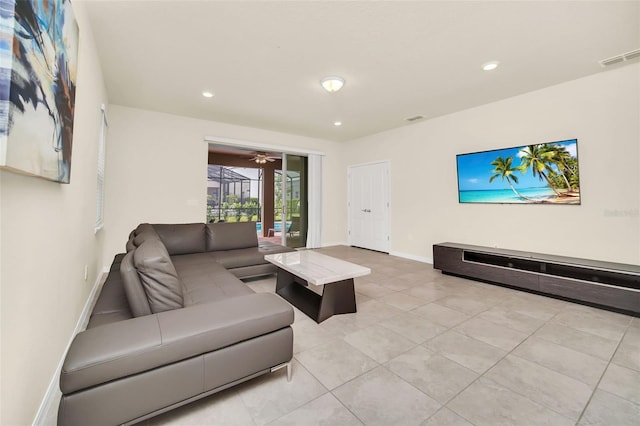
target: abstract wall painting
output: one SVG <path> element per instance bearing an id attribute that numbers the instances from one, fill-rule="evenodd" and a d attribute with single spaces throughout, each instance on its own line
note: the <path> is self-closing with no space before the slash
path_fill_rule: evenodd
<path id="1" fill-rule="evenodd" d="M 70 183 L 70 178 L 79 30 L 69 0 L 0 0 L 0 167 L 16 172 L 36 176 L 63 183 Z"/>

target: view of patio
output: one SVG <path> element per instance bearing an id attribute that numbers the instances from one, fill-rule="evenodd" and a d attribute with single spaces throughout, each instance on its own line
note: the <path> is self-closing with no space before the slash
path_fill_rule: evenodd
<path id="1" fill-rule="evenodd" d="M 272 223 L 265 223 L 263 232 L 264 200 L 264 168 L 253 168 L 233 167 L 217 165 L 208 165 L 207 202 L 207 213 L 206 221 L 211 223 L 224 222 L 255 222 L 258 239 L 282 243 L 283 229 L 283 198 L 282 171 L 276 170 L 274 174 L 274 211 Z M 301 235 L 301 225 L 300 180 L 288 174 L 286 188 L 286 210 L 285 233 L 288 246 L 296 247 L 303 246 L 304 242 Z"/>

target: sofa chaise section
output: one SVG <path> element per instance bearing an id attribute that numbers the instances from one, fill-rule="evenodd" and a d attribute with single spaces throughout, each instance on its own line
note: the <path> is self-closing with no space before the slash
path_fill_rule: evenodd
<path id="1" fill-rule="evenodd" d="M 66 358 L 61 377 L 62 391 L 65 396 L 59 415 L 69 424 L 120 424 L 214 390 L 220 390 L 226 384 L 264 372 L 292 358 L 292 331 L 289 326 L 293 320 L 290 308 L 271 295 L 255 293 L 225 301 L 207 304 L 140 317 L 93 328 L 78 335 Z M 123 396 L 137 402 L 128 411 L 121 406 Z M 102 407 L 110 407 L 99 417 Z M 174 377 L 174 371 L 180 371 L 181 377 Z M 167 393 L 173 395 L 172 400 L 167 401 Z"/>
<path id="2" fill-rule="evenodd" d="M 254 226 L 250 224 L 210 224 L 140 225 L 131 235 L 127 245 L 128 253 L 116 256 L 92 313 L 87 329 L 75 337 L 64 361 L 60 379 L 62 394 L 58 416 L 59 425 L 89 424 L 104 425 L 135 423 L 281 367 L 289 368 L 293 353 L 293 309 L 285 302 L 272 293 L 255 293 L 235 275 L 254 276 L 260 272 L 271 273 L 272 269 L 264 269 Z M 232 239 L 237 234 L 240 241 L 225 243 L 221 237 Z M 226 251 L 223 262 L 217 262 L 216 255 Z M 284 247 L 273 245 L 267 249 L 289 251 Z"/>

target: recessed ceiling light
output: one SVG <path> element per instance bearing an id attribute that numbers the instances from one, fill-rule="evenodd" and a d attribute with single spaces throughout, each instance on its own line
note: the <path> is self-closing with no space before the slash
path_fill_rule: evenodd
<path id="1" fill-rule="evenodd" d="M 482 69 L 486 71 L 489 71 L 494 70 L 498 67 L 499 63 L 499 61 L 490 61 L 492 62 L 488 62 L 482 65 Z"/>
<path id="2" fill-rule="evenodd" d="M 332 124 L 337 127 L 342 125 L 342 122 L 340 121 L 336 121 Z"/>
<path id="3" fill-rule="evenodd" d="M 345 81 L 342 77 L 336 76 L 330 76 L 323 78 L 320 82 L 322 86 L 326 91 L 330 93 L 334 93 L 340 90 L 344 85 Z"/>
<path id="4" fill-rule="evenodd" d="M 204 91 L 202 92 L 202 96 L 203 96 L 207 98 L 212 98 L 214 95 L 214 93 L 209 91 Z"/>

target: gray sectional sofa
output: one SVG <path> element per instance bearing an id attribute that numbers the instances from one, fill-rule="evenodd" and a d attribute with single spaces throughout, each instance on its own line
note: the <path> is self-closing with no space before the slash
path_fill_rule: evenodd
<path id="1" fill-rule="evenodd" d="M 239 279 L 274 273 L 274 266 L 264 261 L 264 255 L 291 250 L 275 244 L 258 242 L 254 223 L 210 224 L 139 225 L 131 234 L 127 246 L 127 253 L 116 256 L 93 310 L 86 330 L 76 335 L 65 358 L 60 377 L 61 398 L 58 415 L 58 425 L 110 425 L 135 423 L 281 367 L 286 367 L 289 378 L 293 347 L 293 309 L 284 301 L 272 293 L 256 293 Z"/>

